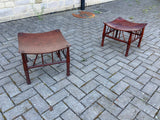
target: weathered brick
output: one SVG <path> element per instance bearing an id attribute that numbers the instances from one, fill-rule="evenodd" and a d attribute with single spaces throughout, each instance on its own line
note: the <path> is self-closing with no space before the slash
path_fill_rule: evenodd
<path id="1" fill-rule="evenodd" d="M 50 87 L 54 92 L 56 92 L 62 89 L 70 84 L 70 83 L 67 79 L 63 79 L 65 80 L 62 80 Z"/>
<path id="2" fill-rule="evenodd" d="M 9 120 L 13 119 L 14 118 L 27 111 L 32 107 L 29 103 L 29 102 L 26 101 L 18 105 L 12 109 L 11 109 L 8 111 L 4 113 L 5 117 Z"/>
<path id="3" fill-rule="evenodd" d="M 157 85 L 151 82 L 149 82 L 149 84 L 148 82 L 142 90 L 144 92 L 151 96 L 158 87 Z"/>
<path id="4" fill-rule="evenodd" d="M 86 107 L 88 107 L 99 99 L 101 96 L 98 92 L 94 91 L 92 91 L 92 92 L 85 96 L 81 101 Z"/>
<path id="5" fill-rule="evenodd" d="M 74 97 L 70 96 L 68 97 L 64 100 L 65 104 L 67 104 L 75 113 L 79 115 L 80 114 L 85 110 L 85 108 L 78 100 L 77 101 Z"/>
<path id="6" fill-rule="evenodd" d="M 101 85 L 97 88 L 97 92 L 98 91 L 103 95 L 112 101 L 116 99 L 117 97 L 117 95 L 110 90 Z"/>
<path id="7" fill-rule="evenodd" d="M 54 105 L 62 100 L 66 97 L 70 95 L 69 94 L 66 90 L 62 89 L 62 90 L 54 94 L 45 100 L 47 100 L 47 101 L 50 105 Z"/>
<path id="8" fill-rule="evenodd" d="M 134 96 L 127 92 L 125 92 L 119 96 L 114 102 L 115 103 L 122 108 L 125 108 L 134 97 Z"/>
<path id="9" fill-rule="evenodd" d="M 23 101 L 24 101 L 29 98 L 35 95 L 36 93 L 36 91 L 32 88 L 28 90 L 12 98 L 13 102 L 16 104 L 18 104 L 22 102 Z"/>
<path id="10" fill-rule="evenodd" d="M 9 83 L 4 85 L 4 89 L 6 90 L 10 97 L 12 97 L 20 93 L 20 91 L 17 87 L 13 82 L 11 82 Z"/>
<path id="11" fill-rule="evenodd" d="M 100 120 L 107 120 L 109 117 L 109 120 L 119 120 L 117 118 L 112 115 L 112 114 L 105 110 L 100 116 L 99 115 Z"/>
<path id="12" fill-rule="evenodd" d="M 49 110 L 43 114 L 42 115 L 45 120 L 49 120 L 57 118 L 57 117 L 65 111 L 67 110 L 67 106 L 62 102 L 59 103 L 54 106 L 52 111 L 49 111 Z"/>
<path id="13" fill-rule="evenodd" d="M 68 110 L 62 114 L 61 117 L 65 120 L 72 120 L 70 119 L 76 120 L 80 120 L 80 118 L 74 113 L 70 110 Z M 56 118 L 56 120 L 57 120 L 57 119 Z"/>
<path id="14" fill-rule="evenodd" d="M 88 93 L 96 88 L 99 84 L 99 83 L 94 80 L 92 80 L 87 83 L 88 84 L 85 83 L 81 88 L 84 92 L 88 94 Z"/>
<path id="15" fill-rule="evenodd" d="M 4 94 L 0 94 L 0 102 L 1 100 L 0 104 L 0 108 L 2 112 L 3 112 L 13 107 L 14 107 L 14 105 L 10 99 L 7 95 L 8 94 L 2 93 Z"/>
<path id="16" fill-rule="evenodd" d="M 141 110 L 147 113 L 153 117 L 154 117 L 157 111 L 157 110 L 150 105 L 141 100 L 137 98 L 133 98 L 135 99 L 131 102 L 133 104 Z"/>
<path id="17" fill-rule="evenodd" d="M 32 109 L 23 114 L 23 115 L 25 119 L 34 120 L 43 120 L 37 112 L 32 108 Z"/>
<path id="18" fill-rule="evenodd" d="M 41 114 L 47 110 L 48 108 L 49 110 L 49 106 L 45 100 L 39 95 L 36 95 L 34 96 L 29 99 L 32 104 L 40 114 Z"/>
<path id="19" fill-rule="evenodd" d="M 130 104 L 126 107 L 127 108 L 123 110 L 118 117 L 118 118 L 122 120 L 122 119 L 125 120 L 130 120 L 134 119 L 140 110 L 138 109 L 134 106 Z"/>
<path id="20" fill-rule="evenodd" d="M 41 83 L 39 84 L 34 87 L 41 96 L 46 99 L 48 97 L 52 95 L 54 93 L 43 83 Z"/>
<path id="21" fill-rule="evenodd" d="M 155 92 L 153 96 L 151 98 L 148 103 L 155 107 L 155 108 L 159 109 L 160 107 L 160 101 L 159 103 L 160 97 L 160 93 L 156 92 Z"/>
<path id="22" fill-rule="evenodd" d="M 99 105 L 96 103 L 94 104 L 84 112 L 81 116 L 82 119 L 85 120 L 92 120 L 96 118 L 103 110 L 103 108 Z"/>
<path id="23" fill-rule="evenodd" d="M 98 102 L 101 106 L 102 106 L 108 111 L 114 115 L 116 116 L 120 113 L 122 109 L 120 108 L 112 102 L 107 99 L 104 97 L 103 97 L 99 99 Z"/>

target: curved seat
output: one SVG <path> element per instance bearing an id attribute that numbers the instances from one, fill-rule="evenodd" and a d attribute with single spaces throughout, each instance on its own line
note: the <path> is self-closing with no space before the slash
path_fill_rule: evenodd
<path id="1" fill-rule="evenodd" d="M 70 45 L 64 38 L 60 31 L 60 30 L 56 29 L 58 30 L 49 31 L 51 32 L 39 33 L 18 33 L 19 47 L 19 51 L 20 53 L 35 54 L 48 53 L 55 52 L 55 51 L 69 47 Z"/>
<path id="2" fill-rule="evenodd" d="M 134 23 L 126 20 L 120 17 L 118 17 L 118 18 L 110 22 L 103 23 L 110 27 L 114 29 L 128 32 L 131 31 L 139 31 L 139 30 L 144 28 L 147 24 L 148 23 Z"/>
<path id="3" fill-rule="evenodd" d="M 19 53 L 20 52 L 21 54 L 23 63 L 24 71 L 26 76 L 26 80 L 27 84 L 30 84 L 31 82 L 29 75 L 29 69 L 50 65 L 64 63 L 66 63 L 67 71 L 67 76 L 71 75 L 70 74 L 70 56 L 69 49 L 70 45 L 65 39 L 59 29 L 48 32 L 40 33 L 18 33 Z M 28 57 L 27 59 L 27 54 L 35 54 L 35 58 L 33 62 L 33 65 L 28 66 L 27 62 L 29 62 Z M 43 54 L 47 54 L 45 53 L 52 53 L 50 54 L 51 56 L 52 62 L 44 62 L 44 59 Z M 40 53 L 42 61 L 40 65 L 40 63 L 36 64 L 36 61 Z M 54 55 L 57 55 L 57 58 L 59 58 L 59 61 L 55 60 Z M 31 60 L 30 60 L 31 62 L 33 61 Z M 63 58 L 61 57 L 64 56 Z"/>
<path id="4" fill-rule="evenodd" d="M 128 54 L 130 47 L 131 43 L 139 39 L 138 46 L 139 48 L 140 46 L 144 32 L 145 26 L 148 24 L 146 23 L 134 23 L 126 20 L 120 17 L 118 17 L 118 18 L 110 22 L 104 22 L 104 27 L 102 37 L 101 47 L 102 46 L 104 45 L 104 41 L 105 37 L 108 37 L 118 41 L 123 42 L 127 44 L 127 48 L 126 51 L 125 56 L 128 56 Z"/>

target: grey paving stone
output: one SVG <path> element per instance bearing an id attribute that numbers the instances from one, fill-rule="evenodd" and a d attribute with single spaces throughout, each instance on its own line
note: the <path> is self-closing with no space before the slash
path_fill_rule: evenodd
<path id="1" fill-rule="evenodd" d="M 63 119 L 64 120 L 81 120 L 75 113 L 70 110 L 68 110 L 61 115 L 61 116 Z"/>
<path id="2" fill-rule="evenodd" d="M 142 63 L 143 62 L 137 59 L 134 60 L 129 63 L 130 66 L 135 67 L 136 67 Z"/>
<path id="3" fill-rule="evenodd" d="M 4 120 L 4 118 L 2 114 L 0 112 L 0 119 L 3 120 Z"/>
<path id="4" fill-rule="evenodd" d="M 0 94 L 4 93 L 4 91 L 2 87 L 0 87 Z"/>
<path id="5" fill-rule="evenodd" d="M 105 111 L 99 116 L 100 120 L 109 120 L 107 119 L 112 120 L 119 120 L 117 118 L 112 115 L 112 114 L 107 111 Z"/>
<path id="6" fill-rule="evenodd" d="M 21 92 L 16 85 L 12 82 L 8 83 L 3 86 L 5 90 L 6 90 L 10 97 L 12 97 L 20 93 L 21 93 Z"/>
<path id="7" fill-rule="evenodd" d="M 33 96 L 37 93 L 33 88 L 30 89 L 12 98 L 13 102 L 16 104 L 18 104 L 24 101 Z"/>
<path id="8" fill-rule="evenodd" d="M 119 96 L 114 102 L 115 103 L 122 108 L 125 108 L 134 97 L 134 96 L 127 92 L 125 92 Z"/>
<path id="9" fill-rule="evenodd" d="M 12 74 L 17 72 L 13 67 L 12 69 L 5 71 L 1 72 L 0 75 L 0 79 L 1 79 L 5 77 L 7 77 Z"/>
<path id="10" fill-rule="evenodd" d="M 96 68 L 96 64 L 95 66 L 92 62 L 91 64 L 86 66 L 81 69 L 83 72 L 88 73 L 90 71 L 91 71 Z"/>
<path id="11" fill-rule="evenodd" d="M 145 113 L 141 111 L 137 116 L 136 119 L 139 120 L 154 120 L 154 119 Z"/>
<path id="12" fill-rule="evenodd" d="M 116 64 L 116 65 L 111 66 L 107 71 L 112 74 L 113 74 L 121 70 L 123 68 L 121 67 L 120 66 Z"/>
<path id="13" fill-rule="evenodd" d="M 49 86 L 54 85 L 52 84 L 56 83 L 56 81 L 48 75 L 46 74 L 44 74 L 38 77 L 43 81 L 43 82 Z"/>
<path id="14" fill-rule="evenodd" d="M 74 67 L 72 67 L 71 72 L 77 76 L 80 77 L 84 75 L 84 71 L 83 73 L 81 70 Z"/>
<path id="15" fill-rule="evenodd" d="M 84 84 L 84 81 L 83 81 L 74 75 L 70 75 L 67 79 L 77 86 L 80 87 Z"/>
<path id="16" fill-rule="evenodd" d="M 140 89 L 144 86 L 142 84 L 136 81 L 135 80 L 128 77 L 126 77 L 122 80 L 124 81 L 129 84 L 129 85 L 134 87 L 138 89 Z"/>
<path id="17" fill-rule="evenodd" d="M 129 84 L 126 83 L 122 81 L 119 82 L 119 83 L 114 86 L 111 90 L 118 94 L 119 95 L 129 87 Z"/>
<path id="18" fill-rule="evenodd" d="M 77 100 L 72 96 L 67 97 L 64 101 L 66 105 L 67 104 L 75 113 L 79 115 L 80 114 L 85 110 L 85 107 Z"/>
<path id="19" fill-rule="evenodd" d="M 4 113 L 4 116 L 8 119 L 6 120 L 10 120 L 14 118 L 27 111 L 32 107 L 27 101 L 24 102 L 18 105 L 12 109 L 11 109 L 8 111 Z"/>
<path id="20" fill-rule="evenodd" d="M 119 62 L 119 61 L 113 58 L 113 59 L 106 61 L 105 65 L 106 64 L 110 66 L 113 66 L 115 64 Z"/>
<path id="21" fill-rule="evenodd" d="M 152 78 L 151 81 L 157 85 L 160 86 L 160 80 L 156 78 Z"/>
<path id="22" fill-rule="evenodd" d="M 26 82 L 26 79 L 24 83 L 24 84 L 19 85 L 20 90 L 25 91 L 32 88 L 36 85 L 41 83 L 40 79 L 36 78 L 32 80 L 31 79 L 31 84 L 28 85 Z"/>
<path id="23" fill-rule="evenodd" d="M 94 71 L 101 75 L 105 78 L 108 78 L 112 75 L 110 73 L 100 68 L 96 68 Z"/>
<path id="24" fill-rule="evenodd" d="M 25 120 L 20 116 L 15 119 L 13 120 Z"/>
<path id="25" fill-rule="evenodd" d="M 66 78 L 66 73 L 64 72 L 61 73 L 54 76 L 52 77 L 57 81 L 59 81 L 65 78 Z"/>
<path id="26" fill-rule="evenodd" d="M 92 120 L 96 118 L 96 116 L 97 118 L 99 114 L 104 110 L 101 106 L 96 103 L 94 104 L 84 112 L 81 116 L 82 119 L 85 120 Z"/>
<path id="27" fill-rule="evenodd" d="M 50 88 L 55 92 L 56 92 L 64 88 L 70 84 L 70 82 L 66 79 L 63 80 L 58 82 L 52 86 Z"/>
<path id="28" fill-rule="evenodd" d="M 49 111 L 49 110 L 43 114 L 42 113 L 42 117 L 46 120 L 51 120 L 56 118 L 65 111 L 67 110 L 67 106 L 62 102 L 59 103 L 54 106 L 52 111 Z"/>
<path id="29" fill-rule="evenodd" d="M 127 69 L 131 71 L 134 69 L 134 68 L 122 62 L 118 62 L 117 64 L 123 68 Z"/>
<path id="30" fill-rule="evenodd" d="M 9 77 L 4 77 L 6 78 L 0 79 L 0 86 L 1 86 L 12 81 L 11 80 Z"/>
<path id="31" fill-rule="evenodd" d="M 100 75 L 99 75 L 94 79 L 101 84 L 109 89 L 115 84 L 109 81 L 109 80 Z"/>
<path id="32" fill-rule="evenodd" d="M 96 88 L 99 84 L 99 83 L 94 80 L 93 80 L 89 81 L 89 82 L 84 84 L 81 88 L 84 92 L 88 94 L 90 92 Z"/>
<path id="33" fill-rule="evenodd" d="M 145 72 L 146 68 L 141 66 L 138 66 L 133 72 L 138 75 L 140 75 Z"/>
<path id="34" fill-rule="evenodd" d="M 148 82 L 142 90 L 144 92 L 151 96 L 155 91 L 158 87 L 157 85 L 151 82 L 149 82 L 149 84 Z"/>
<path id="35" fill-rule="evenodd" d="M 100 85 L 96 90 L 106 97 L 107 98 L 111 100 L 112 101 L 114 101 L 117 97 L 117 95 L 113 92 L 105 87 L 101 85 Z"/>
<path id="36" fill-rule="evenodd" d="M 37 112 L 32 108 L 32 109 L 23 114 L 24 118 L 27 120 L 43 120 Z"/>
<path id="37" fill-rule="evenodd" d="M 160 112 L 158 112 L 158 114 L 154 117 L 158 120 L 160 119 Z"/>
<path id="38" fill-rule="evenodd" d="M 102 106 L 108 111 L 114 115 L 116 116 L 123 110 L 121 108 L 116 105 L 115 104 L 104 97 L 103 97 L 99 99 L 98 102 L 101 106 Z"/>
<path id="39" fill-rule="evenodd" d="M 141 91 L 133 87 L 129 87 L 127 90 L 128 92 L 137 97 L 141 99 L 146 102 L 150 99 L 150 96 L 149 96 Z"/>
<path id="40" fill-rule="evenodd" d="M 41 96 L 45 99 L 52 95 L 54 93 L 43 83 L 41 83 L 39 84 L 34 87 Z"/>
<path id="41" fill-rule="evenodd" d="M 45 100 L 39 95 L 37 95 L 33 96 L 33 97 L 29 99 L 32 104 L 40 114 L 41 114 L 47 110 L 48 108 L 49 110 L 49 106 Z"/>
<path id="42" fill-rule="evenodd" d="M 125 75 L 119 72 L 114 74 L 108 79 L 114 83 L 117 83 L 118 82 L 125 77 Z"/>
<path id="43" fill-rule="evenodd" d="M 140 110 L 134 106 L 130 104 L 126 107 L 127 108 L 123 110 L 118 117 L 119 119 L 124 120 L 130 120 L 134 119 Z"/>
<path id="44" fill-rule="evenodd" d="M 157 111 L 155 108 L 141 100 L 137 98 L 133 98 L 135 99 L 131 102 L 133 104 L 141 110 L 145 112 L 151 116 L 154 117 Z"/>
<path id="45" fill-rule="evenodd" d="M 75 66 L 79 69 L 80 69 L 85 66 L 78 61 L 74 60 L 72 60 L 71 64 Z"/>
<path id="46" fill-rule="evenodd" d="M 88 81 L 89 81 L 96 77 L 97 75 L 97 73 L 93 71 L 86 73 L 85 75 L 81 77 L 82 80 L 87 82 Z"/>
<path id="47" fill-rule="evenodd" d="M 92 92 L 85 96 L 81 101 L 86 107 L 88 107 L 99 99 L 101 96 L 98 92 L 94 91 L 92 91 Z"/>
<path id="48" fill-rule="evenodd" d="M 19 61 L 15 61 L 17 62 L 12 62 L 9 64 L 4 66 L 3 68 L 6 70 L 16 67 L 22 63 Z"/>
<path id="49" fill-rule="evenodd" d="M 145 85 L 151 78 L 151 76 L 147 74 L 143 73 L 145 74 L 143 74 L 136 80 L 139 82 Z"/>
<path id="50" fill-rule="evenodd" d="M 18 85 L 20 85 L 26 82 L 25 78 L 23 77 L 21 77 L 23 76 L 18 73 L 14 73 L 16 74 L 11 75 L 12 80 Z"/>
<path id="51" fill-rule="evenodd" d="M 159 109 L 160 107 L 160 101 L 159 103 L 160 97 L 160 93 L 156 92 L 155 92 L 151 98 L 148 103 L 155 107 L 155 108 Z"/>
<path id="52" fill-rule="evenodd" d="M 94 64 L 100 68 L 104 69 L 105 71 L 108 67 L 105 63 L 104 65 L 104 61 L 103 63 L 98 61 L 95 61 Z"/>
<path id="53" fill-rule="evenodd" d="M 132 72 L 125 69 L 123 69 L 119 71 L 123 74 L 124 74 L 129 77 L 135 80 L 136 79 L 139 77 Z"/>
<path id="54" fill-rule="evenodd" d="M 62 90 L 54 94 L 45 100 L 47 100 L 47 101 L 51 106 L 54 105 L 62 100 L 66 97 L 70 95 L 69 94 L 66 90 L 62 89 Z"/>
<path id="55" fill-rule="evenodd" d="M 14 105 L 10 98 L 8 97 L 6 93 L 2 93 L 4 94 L 0 94 L 0 102 L 1 100 L 0 104 L 0 108 L 2 112 L 3 112 L 13 107 L 14 107 Z"/>
<path id="56" fill-rule="evenodd" d="M 70 93 L 71 94 L 77 99 L 80 99 L 85 96 L 85 94 L 82 90 L 75 86 L 75 85 L 72 84 L 68 86 L 67 85 L 66 90 L 68 90 Z"/>

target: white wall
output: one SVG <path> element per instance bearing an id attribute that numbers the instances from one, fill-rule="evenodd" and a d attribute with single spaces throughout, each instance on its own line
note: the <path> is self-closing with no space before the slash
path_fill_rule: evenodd
<path id="1" fill-rule="evenodd" d="M 47 13 L 61 11 L 74 8 L 80 7 L 80 4 L 81 0 L 0 0 L 0 22 L 3 22 L 18 19 L 33 16 L 35 16 L 42 13 L 45 14 Z M 110 0 L 85 0 L 87 6 L 105 2 L 112 1 Z"/>

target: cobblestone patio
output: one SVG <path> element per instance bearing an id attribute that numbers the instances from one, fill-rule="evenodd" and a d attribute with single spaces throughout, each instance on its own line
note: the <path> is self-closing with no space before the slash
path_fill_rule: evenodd
<path id="1" fill-rule="evenodd" d="M 89 19 L 80 19 L 72 17 L 72 13 L 75 13 L 79 10 L 74 10 L 51 14 L 42 16 L 43 20 L 40 20 L 36 17 L 28 18 L 4 23 L 0 23 L 0 105 L 0 120 L 66 120 L 150 120 L 160 120 L 160 0 L 115 0 L 115 1 L 89 7 L 86 8 L 87 11 L 92 12 L 96 10 L 101 11 L 101 14 L 96 14 L 95 18 Z M 68 42 L 72 45 L 70 55 L 71 53 L 71 75 L 66 78 L 66 68 L 65 64 L 56 65 L 33 69 L 30 71 L 31 85 L 26 84 L 21 58 L 18 52 L 17 32 L 43 32 L 55 29 L 60 29 Z M 103 22 L 112 20 L 120 16 L 135 22 L 144 22 L 148 23 L 145 30 L 144 35 L 140 49 L 136 47 L 139 41 L 135 41 L 131 46 L 129 56 L 125 57 L 126 44 L 115 41 L 109 38 L 105 40 L 104 47 L 100 47 L 103 26 Z M 50 110 L 52 106 L 54 110 Z"/>

